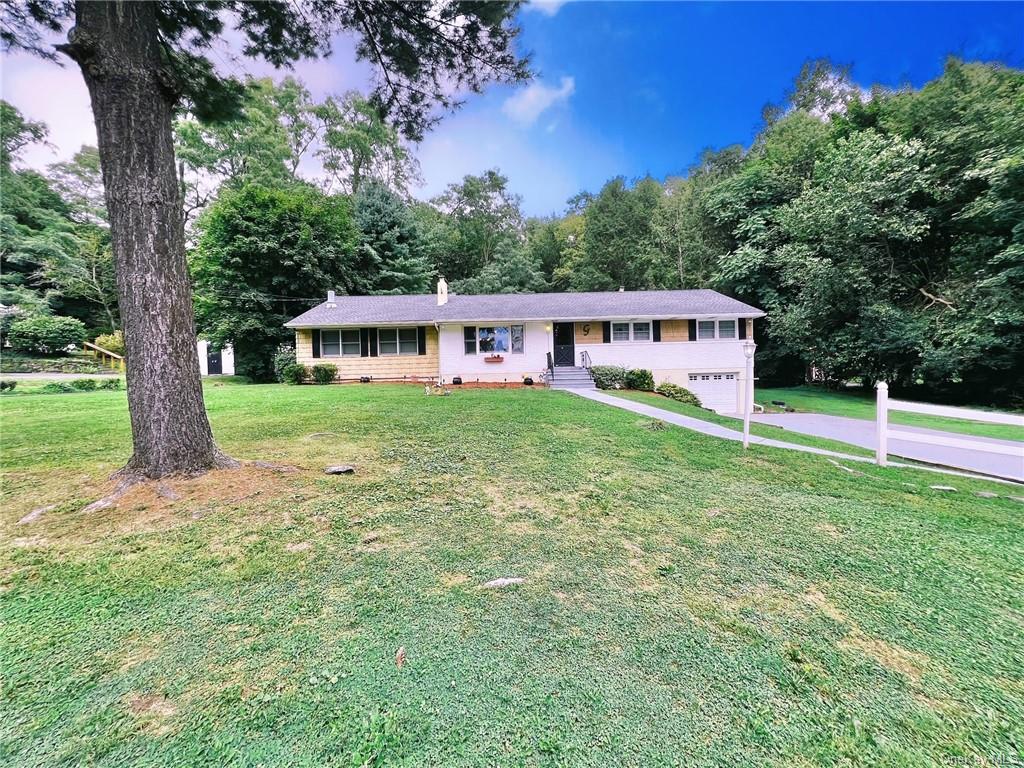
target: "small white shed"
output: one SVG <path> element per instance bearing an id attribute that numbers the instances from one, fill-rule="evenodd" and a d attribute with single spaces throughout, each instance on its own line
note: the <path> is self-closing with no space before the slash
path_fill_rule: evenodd
<path id="1" fill-rule="evenodd" d="M 222 348 L 214 348 L 206 339 L 197 339 L 197 349 L 202 376 L 221 375 L 234 375 L 235 372 L 233 350 L 230 344 Z"/>

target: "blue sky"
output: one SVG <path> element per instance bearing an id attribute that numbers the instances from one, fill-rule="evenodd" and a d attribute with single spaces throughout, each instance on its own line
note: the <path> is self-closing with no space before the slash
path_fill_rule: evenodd
<path id="1" fill-rule="evenodd" d="M 581 189 L 595 191 L 613 175 L 663 177 L 684 171 L 704 148 L 752 141 L 765 103 L 780 101 L 805 59 L 823 57 L 852 66 L 854 79 L 862 85 L 919 86 L 940 74 L 947 55 L 1024 67 L 1024 4 L 996 3 L 632 3 L 552 2 L 525 7 L 520 16 L 522 50 L 531 51 L 538 78 L 528 86 L 491 88 L 482 96 L 471 96 L 463 110 L 448 118 L 416 149 L 426 183 L 414 193 L 426 199 L 463 175 L 498 166 L 507 175 L 529 214 L 560 212 L 567 198 Z M 52 148 L 39 148 L 25 157 L 37 167 L 71 155 L 82 142 L 93 141 L 87 95 L 76 70 L 11 55 L 3 69 L 3 95 L 30 116 L 50 123 Z M 339 40 L 332 60 L 300 63 L 295 72 L 319 96 L 368 85 L 369 69 L 352 61 L 350 41 Z M 269 67 L 243 62 L 238 70 L 270 75 Z"/>

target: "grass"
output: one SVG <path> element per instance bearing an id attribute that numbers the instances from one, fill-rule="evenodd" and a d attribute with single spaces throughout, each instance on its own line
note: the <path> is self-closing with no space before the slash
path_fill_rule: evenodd
<path id="1" fill-rule="evenodd" d="M 851 390 L 840 392 L 814 387 L 802 386 L 790 388 L 756 388 L 755 401 L 765 406 L 768 411 L 780 410 L 770 404 L 774 400 L 781 401 L 801 412 L 812 412 L 874 421 L 876 414 L 875 397 L 873 393 Z M 935 429 L 1000 439 L 1024 441 L 1024 429 L 1019 427 L 897 411 L 889 411 L 889 422 L 911 426 Z"/>
<path id="2" fill-rule="evenodd" d="M 671 427 L 653 431 L 648 419 L 555 391 L 469 390 L 428 398 L 418 386 L 237 386 L 208 384 L 207 404 L 220 445 L 237 457 L 296 465 L 297 473 L 249 468 L 165 482 L 164 497 L 143 486 L 104 511 L 80 511 L 131 450 L 124 391 L 2 398 L 3 537 L 0 589 L 0 763 L 6 766 L 378 765 L 899 766 L 947 764 L 1019 754 L 1024 740 L 1024 597 L 1024 509 L 1007 486 L 956 478 L 957 493 L 932 490 L 934 475 L 865 465 L 852 475 L 815 456 L 737 445 Z M 479 585 L 500 576 L 525 576 L 522 586 L 490 591 Z M 345 462 L 359 467 L 355 476 L 325 477 L 322 466 Z M 15 521 L 43 504 L 56 506 L 23 526 Z M 400 669 L 393 660 L 400 646 L 408 656 Z"/>
<path id="3" fill-rule="evenodd" d="M 609 390 L 605 393 L 702 420 L 738 431 L 742 431 L 742 419 L 722 415 L 705 409 L 679 402 L 652 392 L 628 390 Z M 859 456 L 873 456 L 872 452 L 858 446 L 838 441 L 803 434 L 772 425 L 756 423 L 752 421 L 750 425 L 750 434 L 756 436 Z"/>

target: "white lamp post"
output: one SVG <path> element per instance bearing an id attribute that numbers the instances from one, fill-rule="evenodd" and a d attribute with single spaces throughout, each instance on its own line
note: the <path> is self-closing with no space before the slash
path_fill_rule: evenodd
<path id="1" fill-rule="evenodd" d="M 745 449 L 749 447 L 749 436 L 750 416 L 753 406 L 754 395 L 753 378 L 753 361 L 756 345 L 753 341 L 748 339 L 743 343 L 742 347 L 746 360 L 746 367 L 744 381 L 744 394 L 743 401 L 744 405 L 743 422 L 743 446 Z"/>

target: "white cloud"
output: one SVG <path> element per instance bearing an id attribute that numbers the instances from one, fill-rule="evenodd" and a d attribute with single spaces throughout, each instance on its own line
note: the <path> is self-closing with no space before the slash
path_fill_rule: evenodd
<path id="1" fill-rule="evenodd" d="M 525 7 L 526 10 L 538 12 L 546 16 L 551 17 L 555 16 L 563 5 L 569 0 L 531 0 Z"/>
<path id="2" fill-rule="evenodd" d="M 523 126 L 531 126 L 543 112 L 558 104 L 566 102 L 575 90 L 575 82 L 573 77 L 562 77 L 558 88 L 536 82 L 506 99 L 502 106 L 502 111 L 513 120 Z"/>

